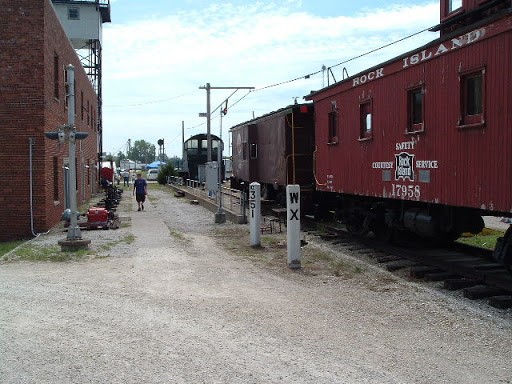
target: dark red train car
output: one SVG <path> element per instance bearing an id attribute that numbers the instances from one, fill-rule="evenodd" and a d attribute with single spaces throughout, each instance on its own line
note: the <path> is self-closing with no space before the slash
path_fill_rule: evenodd
<path id="1" fill-rule="evenodd" d="M 314 148 L 314 127 L 313 104 L 295 104 L 241 124 L 231 127 L 232 141 L 232 166 L 233 170 L 232 183 L 233 188 L 246 189 L 251 182 L 257 182 L 261 183 L 262 199 L 275 199 L 282 204 L 286 201 L 285 196 L 285 189 L 287 184 L 300 184 L 304 193 L 312 192 L 314 187 L 312 155 Z M 245 186 L 241 187 L 242 181 Z"/>
<path id="2" fill-rule="evenodd" d="M 452 1 L 441 0 L 441 23 L 436 29 L 441 31 L 441 37 L 424 46 L 309 95 L 306 99 L 314 101 L 316 128 L 315 174 L 317 190 L 336 194 L 345 198 L 343 204 L 353 230 L 362 232 L 373 228 L 386 234 L 390 227 L 403 227 L 424 236 L 457 237 L 463 232 L 478 232 L 483 226 L 482 215 L 510 215 L 512 211 L 512 87 L 510 74 L 512 55 L 512 19 L 509 1 L 462 0 L 456 9 L 448 8 Z"/>

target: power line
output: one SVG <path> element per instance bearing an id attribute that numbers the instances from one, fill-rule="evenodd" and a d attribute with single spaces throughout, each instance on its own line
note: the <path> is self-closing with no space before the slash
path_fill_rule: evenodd
<path id="1" fill-rule="evenodd" d="M 376 52 L 383 49 L 406 40 L 420 34 L 425 32 L 431 29 L 433 27 L 429 27 L 422 30 L 409 35 L 397 40 L 376 48 L 356 56 L 349 59 L 333 65 L 325 69 L 331 69 L 357 59 Z M 274 87 L 280 86 L 286 84 L 300 80 L 307 79 L 320 73 L 324 71 L 323 69 L 292 79 L 258 88 L 253 91 L 259 91 Z"/>

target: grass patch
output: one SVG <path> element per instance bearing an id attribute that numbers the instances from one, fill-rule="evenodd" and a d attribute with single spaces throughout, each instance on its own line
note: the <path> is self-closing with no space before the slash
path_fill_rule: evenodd
<path id="1" fill-rule="evenodd" d="M 18 248 L 12 253 L 8 255 L 4 255 L 1 260 L 4 261 L 20 261 L 43 262 L 64 262 L 74 260 L 81 260 L 91 255 L 90 249 L 84 249 L 73 252 L 62 252 L 60 245 L 44 246 L 39 246 L 32 244 L 27 244 Z"/>
<path id="2" fill-rule="evenodd" d="M 475 235 L 468 233 L 464 233 L 461 238 L 458 239 L 457 242 L 469 245 L 483 248 L 488 249 L 494 249 L 497 239 L 504 236 L 504 233 L 505 232 L 488 228 L 484 228 L 484 230 L 480 233 Z"/>
<path id="3" fill-rule="evenodd" d="M 105 258 L 105 256 L 98 256 L 94 250 L 88 248 L 79 250 L 72 252 L 67 252 L 61 251 L 61 247 L 57 244 L 53 245 L 40 245 L 28 242 L 19 247 L 13 252 L 9 254 L 5 254 L 0 257 L 0 262 L 14 262 L 19 261 L 42 262 L 58 262 L 77 261 L 95 258 Z M 110 250 L 119 244 L 132 244 L 135 240 L 135 236 L 131 234 L 125 236 L 121 239 L 97 246 L 99 251 L 108 251 Z"/>
<path id="4" fill-rule="evenodd" d="M 345 278 L 346 279 L 352 278 L 365 272 L 364 268 L 347 261 L 341 260 L 334 254 L 309 246 L 303 247 L 303 254 L 302 261 L 305 273 L 313 275 L 328 275 Z"/>
<path id="5" fill-rule="evenodd" d="M 17 247 L 24 243 L 23 239 L 18 241 L 4 242 L 0 243 L 0 255 L 4 255 Z"/>
<path id="6" fill-rule="evenodd" d="M 100 247 L 101 250 L 105 250 L 107 251 L 120 244 L 130 244 L 134 242 L 135 241 L 135 237 L 133 234 L 129 234 L 120 239 L 106 244 L 102 244 Z"/>
<path id="7" fill-rule="evenodd" d="M 230 228 L 217 228 L 213 234 L 215 238 L 222 242 L 222 247 L 237 257 L 248 260 L 252 262 L 260 264 L 277 271 L 289 271 L 287 263 L 287 254 L 286 235 L 285 233 L 266 235 L 261 235 L 261 247 L 250 247 L 250 233 L 245 227 L 232 227 Z M 306 275 L 315 276 L 336 276 L 345 279 L 350 279 L 362 274 L 366 271 L 365 268 L 350 262 L 341 260 L 336 254 L 322 249 L 312 244 L 308 244 L 301 249 L 301 272 Z M 230 239 L 230 242 L 225 242 L 226 237 Z"/>
<path id="8" fill-rule="evenodd" d="M 174 229 L 170 229 L 169 232 L 171 236 L 172 237 L 178 240 L 186 240 L 186 238 L 183 233 Z"/>
<path id="9" fill-rule="evenodd" d="M 147 198 L 150 202 L 155 203 L 159 200 L 158 197 L 156 197 L 152 195 L 149 194 L 146 196 Z"/>

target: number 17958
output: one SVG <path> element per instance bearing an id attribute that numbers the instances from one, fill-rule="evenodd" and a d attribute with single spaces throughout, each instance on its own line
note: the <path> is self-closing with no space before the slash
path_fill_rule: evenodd
<path id="1" fill-rule="evenodd" d="M 398 198 L 404 198 L 414 199 L 412 198 L 419 199 L 421 195 L 420 185 L 408 185 L 392 184 L 392 196 Z"/>

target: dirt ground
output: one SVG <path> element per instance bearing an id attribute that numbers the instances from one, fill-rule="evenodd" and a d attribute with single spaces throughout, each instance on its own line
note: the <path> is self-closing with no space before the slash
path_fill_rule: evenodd
<path id="1" fill-rule="evenodd" d="M 214 224 L 214 214 L 173 196 L 167 189 L 151 185 L 144 212 L 136 212 L 132 195 L 126 192 L 119 210 L 124 224 L 116 231 L 83 231 L 83 237 L 92 240 L 90 251 L 60 262 L 52 262 L 55 244 L 66 235 L 58 229 L 27 243 L 0 261 L 0 383 L 512 383 L 512 312 L 497 311 L 444 292 L 433 286 L 408 281 L 343 252 L 337 251 L 312 238 L 303 250 L 302 269 L 294 272 L 286 267 L 285 234 L 263 235 L 261 248 L 250 248 L 248 225 Z"/>

